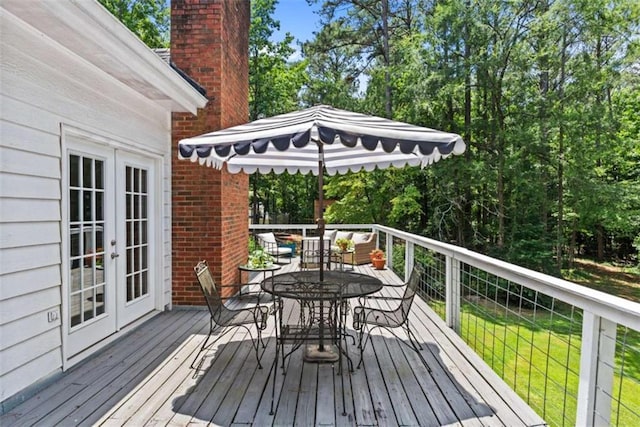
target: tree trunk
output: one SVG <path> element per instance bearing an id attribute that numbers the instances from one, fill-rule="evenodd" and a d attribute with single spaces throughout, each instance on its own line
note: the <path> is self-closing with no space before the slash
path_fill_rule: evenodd
<path id="1" fill-rule="evenodd" d="M 605 236 L 604 227 L 600 223 L 596 225 L 597 250 L 597 259 L 598 261 L 602 261 L 604 260 L 605 250 Z"/>
<path id="2" fill-rule="evenodd" d="M 464 173 L 463 180 L 465 190 L 461 200 L 462 221 L 459 226 L 463 228 L 461 245 L 465 247 L 472 239 L 473 234 L 471 220 L 472 213 L 471 194 L 471 183 L 469 165 L 471 165 L 471 141 L 472 137 L 471 120 L 472 97 L 471 96 L 471 50 L 470 46 L 471 44 L 469 26 L 468 20 L 465 20 L 464 31 L 464 75 L 465 86 L 464 101 L 464 139 L 467 144 L 467 149 L 465 152 L 465 164 L 463 168 Z M 470 0 L 466 0 L 465 5 L 468 10 L 472 9 Z"/>
<path id="3" fill-rule="evenodd" d="M 564 229 L 564 121 L 563 117 L 564 111 L 564 90 L 565 76 L 566 54 L 566 31 L 564 31 L 562 38 L 561 67 L 560 71 L 559 94 L 559 113 L 560 119 L 559 124 L 558 147 L 558 165 L 557 169 L 558 191 L 558 206 L 557 225 L 556 248 L 556 253 L 558 270 L 560 271 L 562 267 L 563 259 Z"/>
<path id="4" fill-rule="evenodd" d="M 385 67 L 385 110 L 387 118 L 392 119 L 392 108 L 391 89 L 389 65 L 390 65 L 389 39 L 388 24 L 388 0 L 382 0 L 382 14 L 383 36 L 383 43 Z"/>
<path id="5" fill-rule="evenodd" d="M 504 183 L 504 154 L 500 148 L 498 155 L 498 180 L 497 185 L 498 207 L 498 238 L 497 245 L 500 249 L 504 247 L 505 227 L 505 206 Z"/>
<path id="6" fill-rule="evenodd" d="M 573 268 L 574 264 L 574 257 L 576 248 L 577 234 L 577 220 L 574 219 L 572 226 L 572 231 L 569 250 L 568 268 Z"/>

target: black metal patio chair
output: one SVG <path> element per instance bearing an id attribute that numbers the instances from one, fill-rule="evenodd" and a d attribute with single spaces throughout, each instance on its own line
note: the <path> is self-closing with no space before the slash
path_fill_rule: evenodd
<path id="1" fill-rule="evenodd" d="M 407 345 L 416 352 L 429 371 L 431 371 L 421 353 L 422 347 L 416 338 L 411 328 L 409 320 L 409 312 L 418 289 L 420 280 L 423 274 L 423 269 L 415 265 L 407 283 L 402 285 L 385 285 L 385 287 L 404 287 L 404 294 L 400 297 L 395 297 L 380 295 L 369 295 L 358 298 L 359 305 L 353 308 L 353 328 L 358 331 L 358 347 L 360 351 L 360 360 L 358 364 L 358 369 L 363 361 L 363 354 L 367 344 L 371 339 L 371 332 L 377 328 L 384 328 L 394 335 L 397 339 Z M 393 330 L 403 327 L 409 340 L 408 344 Z M 371 305 L 373 301 L 377 302 L 376 306 Z M 390 308 L 383 308 L 386 304 Z"/>
<path id="2" fill-rule="evenodd" d="M 194 268 L 195 273 L 199 282 L 202 292 L 205 297 L 210 314 L 210 327 L 209 332 L 199 351 L 191 365 L 193 369 L 200 355 L 205 349 L 210 338 L 216 330 L 221 329 L 222 331 L 218 337 L 208 345 L 212 345 L 225 335 L 235 327 L 243 327 L 248 331 L 252 344 L 255 350 L 259 368 L 262 368 L 261 361 L 261 357 L 264 352 L 260 353 L 259 348 L 261 343 L 263 349 L 267 346 L 262 339 L 262 331 L 266 328 L 268 316 L 270 311 L 269 306 L 261 304 L 253 304 L 239 308 L 230 308 L 225 303 L 225 298 L 221 297 L 220 293 L 218 288 L 225 288 L 225 286 L 216 286 L 208 266 L 207 261 L 202 260 Z M 257 336 L 254 341 L 250 326 L 256 326 Z"/>

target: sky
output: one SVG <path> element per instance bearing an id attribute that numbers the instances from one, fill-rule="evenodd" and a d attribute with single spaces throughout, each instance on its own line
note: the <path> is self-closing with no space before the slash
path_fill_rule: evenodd
<path id="1" fill-rule="evenodd" d="M 313 32 L 319 31 L 319 16 L 313 12 L 319 9 L 319 4 L 308 5 L 306 0 L 279 0 L 275 11 L 274 18 L 280 21 L 280 31 L 273 34 L 273 41 L 281 41 L 284 37 L 284 33 L 289 32 L 296 40 L 304 42 L 313 38 Z"/>

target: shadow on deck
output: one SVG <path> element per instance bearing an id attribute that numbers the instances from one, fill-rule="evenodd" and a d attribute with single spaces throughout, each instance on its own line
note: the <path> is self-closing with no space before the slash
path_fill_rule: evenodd
<path id="1" fill-rule="evenodd" d="M 274 367 L 275 347 L 274 323 L 272 318 L 265 333 L 267 345 L 262 361 L 264 368 L 259 370 L 247 332 L 241 328 L 228 334 L 207 352 L 200 370 L 191 369 L 190 365 L 208 330 L 208 311 L 195 309 L 166 312 L 160 314 L 86 361 L 66 372 L 54 383 L 0 418 L 1 425 L 176 425 L 373 425 L 503 425 L 507 426 L 544 425 L 544 421 L 538 416 L 462 342 L 422 300 L 415 300 L 411 318 L 414 330 L 423 347 L 422 353 L 432 372 L 423 365 L 418 355 L 390 334 L 377 330 L 365 352 L 363 366 L 350 374 L 345 371 L 345 386 L 343 391 L 336 365 L 303 362 L 301 348 L 287 359 L 286 372 Z M 364 273 L 381 275 L 382 281 L 398 283 L 399 279 L 388 270 L 380 272 L 364 266 L 356 269 Z M 269 415 L 273 378 L 276 382 L 276 414 Z M 347 350 L 356 366 L 360 352 L 349 338 Z M 342 393 L 346 394 L 346 416 L 342 414 Z M 284 271 L 297 268 L 296 263 L 282 267 Z"/>

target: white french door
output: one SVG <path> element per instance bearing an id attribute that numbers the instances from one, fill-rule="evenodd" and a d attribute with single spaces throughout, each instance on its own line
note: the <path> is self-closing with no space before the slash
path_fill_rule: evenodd
<path id="1" fill-rule="evenodd" d="M 65 248 L 66 258 L 63 263 L 66 278 L 64 309 L 67 336 L 65 354 L 68 359 L 95 345 L 128 324 L 153 310 L 155 306 L 154 265 L 155 195 L 155 169 L 153 160 L 123 151 L 92 144 L 69 137 L 67 141 L 66 166 L 66 233 Z"/>
<path id="2" fill-rule="evenodd" d="M 155 203 L 154 196 L 156 192 L 152 190 L 155 181 L 153 161 L 148 158 L 117 152 L 116 185 L 119 190 L 117 197 L 117 239 L 119 251 L 118 288 L 118 326 L 122 327 L 151 311 L 155 305 L 155 286 L 153 262 L 155 258 L 153 240 L 155 226 L 154 209 Z"/>

